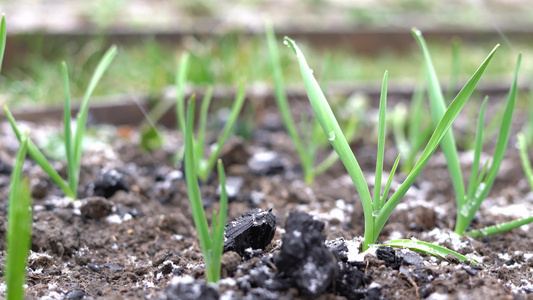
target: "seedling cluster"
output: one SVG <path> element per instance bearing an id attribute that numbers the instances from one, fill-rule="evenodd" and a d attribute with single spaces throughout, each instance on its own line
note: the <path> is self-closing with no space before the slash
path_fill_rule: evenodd
<path id="1" fill-rule="evenodd" d="M 474 157 L 469 184 L 465 189 L 458 157 L 458 153 L 451 127 L 468 100 L 499 47 L 495 46 L 447 108 L 426 44 L 420 32 L 414 28 L 413 33 L 423 52 L 425 63 L 425 80 L 429 95 L 433 127 L 426 131 L 421 130 L 422 114 L 423 88 L 419 87 L 412 101 L 411 112 L 414 116 L 409 122 L 408 136 L 405 137 L 406 113 L 398 110 L 393 117 L 393 131 L 400 153 L 407 158 L 401 169 L 406 177 L 401 185 L 393 191 L 391 187 L 397 168 L 400 164 L 400 154 L 395 161 L 383 186 L 387 114 L 387 95 L 388 71 L 384 72 L 379 109 L 377 153 L 373 192 L 348 142 L 356 133 L 356 121 L 348 123 L 343 130 L 302 52 L 293 40 L 285 38 L 284 43 L 295 53 L 310 102 L 317 121 L 309 126 L 312 138 L 303 139 L 290 111 L 275 36 L 271 27 L 267 26 L 266 35 L 275 86 L 277 104 L 286 128 L 300 157 L 305 182 L 311 185 L 317 175 L 324 172 L 340 158 L 353 182 L 363 206 L 365 227 L 363 251 L 375 244 L 384 225 L 440 145 L 445 156 L 456 196 L 457 214 L 455 233 L 479 237 L 509 230 L 533 221 L 533 217 L 526 218 L 477 230 L 468 230 L 474 216 L 493 185 L 507 147 L 517 92 L 517 80 L 522 54 L 518 56 L 514 78 L 503 112 L 496 149 L 492 160 L 482 163 L 480 158 L 483 142 L 484 118 L 487 100 L 480 107 L 475 143 Z M 228 118 L 208 157 L 204 158 L 207 119 L 214 88 L 208 88 L 201 104 L 196 139 L 194 134 L 196 97 L 193 93 L 185 107 L 185 86 L 189 69 L 189 53 L 181 57 L 176 78 L 176 105 L 177 127 L 184 140 L 184 147 L 176 150 L 177 161 L 183 161 L 189 200 L 205 263 L 207 281 L 219 282 L 228 204 L 225 171 L 219 156 L 237 120 L 245 99 L 245 81 L 240 83 Z M 64 143 L 67 166 L 67 180 L 63 179 L 27 135 L 21 131 L 9 109 L 5 107 L 6 116 L 20 142 L 10 185 L 6 279 L 9 299 L 22 299 L 26 259 L 31 243 L 31 199 L 29 183 L 22 178 L 22 168 L 26 153 L 35 160 L 68 197 L 76 199 L 78 195 L 82 152 L 82 141 L 85 133 L 90 98 L 96 86 L 116 54 L 117 48 L 113 45 L 102 57 L 84 94 L 76 121 L 72 121 L 68 70 L 64 62 L 61 67 L 65 92 L 64 111 Z M 202 202 L 199 181 L 206 182 L 216 162 L 221 190 L 219 211 L 212 214 L 210 229 Z M 463 261 L 468 258 L 446 248 L 421 241 L 393 240 L 382 245 L 409 248 L 443 258 L 451 254 Z M 324 161 L 314 166 L 318 141 L 314 135 L 320 125 L 333 148 Z M 518 138 L 522 165 L 533 190 L 533 171 L 526 152 L 528 140 L 523 133 Z M 151 112 L 152 121 L 157 121 L 171 104 L 163 102 Z M 0 51 L 2 57 L 5 46 L 5 19 L 2 18 L 0 33 L 2 40 Z M 152 131 L 153 122 L 140 127 Z M 454 55 L 458 55 L 458 46 L 454 46 Z M 451 82 L 458 82 L 453 74 Z"/>

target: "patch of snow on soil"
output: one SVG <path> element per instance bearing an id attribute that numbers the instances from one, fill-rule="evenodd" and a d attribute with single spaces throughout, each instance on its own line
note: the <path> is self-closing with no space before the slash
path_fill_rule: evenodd
<path id="1" fill-rule="evenodd" d="M 57 292 L 51 292 L 46 296 L 44 296 L 39 299 L 44 300 L 62 300 L 64 297 L 65 296 Z"/>
<path id="2" fill-rule="evenodd" d="M 506 206 L 492 206 L 489 208 L 489 212 L 494 215 L 502 215 L 512 217 L 521 218 L 525 218 L 530 217 L 533 211 L 530 206 L 525 203 L 519 203 L 517 204 L 513 204 Z"/>
<path id="3" fill-rule="evenodd" d="M 345 242 L 348 249 L 348 254 L 347 254 L 349 263 L 350 262 L 359 261 L 364 261 L 364 256 L 368 254 L 370 254 L 376 257 L 376 253 L 377 247 L 372 246 L 364 252 L 360 252 L 361 245 L 363 242 L 363 238 L 361 237 L 357 237 L 352 240 L 349 240 Z"/>
<path id="4" fill-rule="evenodd" d="M 466 247 L 470 247 L 471 246 L 470 242 L 461 240 L 461 236 L 458 235 L 454 232 L 448 229 L 435 228 L 431 231 L 427 233 L 427 236 L 432 238 L 435 241 L 432 243 L 443 246 L 445 244 L 451 244 L 451 249 L 449 250 L 459 251 Z M 482 257 L 474 253 L 468 253 L 463 255 L 476 262 L 484 261 Z M 447 248 L 450 246 L 446 246 Z"/>
<path id="5" fill-rule="evenodd" d="M 432 293 L 428 298 L 427 296 L 426 300 L 446 300 L 451 298 L 448 295 L 444 294 L 443 294 L 436 292 L 437 293 Z"/>
<path id="6" fill-rule="evenodd" d="M 333 220 L 343 223 L 350 221 L 350 216 L 353 211 L 353 205 L 346 203 L 346 201 L 342 199 L 335 200 L 335 206 L 331 210 L 326 212 L 322 212 L 317 209 L 312 210 L 307 212 L 312 216 L 322 221 L 329 222 Z M 302 205 L 300 209 L 303 210 L 308 210 L 307 205 Z"/>
<path id="7" fill-rule="evenodd" d="M 392 231 L 389 236 L 388 239 L 391 240 L 399 239 L 403 238 L 403 234 L 401 232 L 397 231 Z"/>

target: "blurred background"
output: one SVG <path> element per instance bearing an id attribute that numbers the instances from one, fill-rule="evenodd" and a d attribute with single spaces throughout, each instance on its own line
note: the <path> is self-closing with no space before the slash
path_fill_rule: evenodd
<path id="1" fill-rule="evenodd" d="M 295 87 L 302 84 L 293 54 L 281 44 L 284 34 L 293 37 L 303 49 L 316 75 L 324 86 L 339 86 L 357 88 L 379 85 L 384 71 L 388 69 L 392 87 L 413 88 L 420 74 L 422 63 L 420 51 L 410 33 L 411 26 L 419 27 L 427 38 L 440 78 L 448 78 L 451 72 L 453 48 L 459 53 L 459 75 L 465 77 L 472 73 L 497 42 L 502 44 L 500 52 L 487 71 L 488 81 L 505 83 L 508 88 L 518 51 L 524 52 L 521 74 L 522 82 L 526 84 L 532 73 L 533 7 L 528 0 L 477 0 L 461 1 L 417 0 L 312 0 L 308 1 L 286 0 L 271 1 L 261 0 L 223 1 L 199 0 L 150 1 L 146 0 L 105 0 L 83 1 L 57 0 L 2 0 L 0 9 L 6 16 L 8 36 L 6 52 L 0 78 L 0 104 L 18 107 L 52 106 L 60 104 L 64 97 L 61 83 L 60 64 L 64 59 L 69 67 L 73 98 L 81 97 L 98 60 L 111 43 L 119 45 L 119 54 L 95 91 L 95 102 L 108 101 L 112 95 L 137 95 L 144 100 L 158 100 L 166 88 L 174 83 L 177 63 L 182 52 L 189 51 L 191 55 L 190 85 L 200 88 L 209 84 L 234 87 L 241 78 L 246 78 L 250 89 L 272 90 L 272 79 L 264 33 L 265 20 L 272 23 L 279 39 L 286 83 Z"/>

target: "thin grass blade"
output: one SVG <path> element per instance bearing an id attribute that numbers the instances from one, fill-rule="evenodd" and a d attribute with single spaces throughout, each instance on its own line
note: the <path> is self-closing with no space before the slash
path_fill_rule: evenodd
<path id="1" fill-rule="evenodd" d="M 518 137 L 519 152 L 523 169 L 527 180 L 530 186 L 531 190 L 533 190 L 533 169 L 530 162 L 527 151 L 527 140 L 524 134 L 519 132 Z"/>
<path id="2" fill-rule="evenodd" d="M 387 91 L 388 71 L 385 71 L 383 78 L 380 101 L 378 123 L 378 148 L 376 160 L 375 180 L 375 184 L 373 198 L 373 206 L 374 214 L 381 209 L 381 200 L 381 186 L 383 169 L 384 153 L 385 149 L 386 127 L 386 117 L 387 95 Z"/>
<path id="3" fill-rule="evenodd" d="M 71 110 L 70 87 L 69 82 L 68 71 L 66 63 L 63 60 L 61 70 L 62 74 L 65 93 L 64 110 L 64 139 L 68 173 L 67 174 L 69 186 L 72 191 L 77 191 L 77 185 L 79 173 L 77 170 L 76 163 L 74 157 L 74 150 L 72 146 L 72 140 L 71 117 Z"/>
<path id="4" fill-rule="evenodd" d="M 185 109 L 185 87 L 189 65 L 189 61 L 190 53 L 186 52 L 182 54 L 180 61 L 176 78 L 176 115 L 178 119 L 178 127 L 183 134 L 186 130 Z"/>
<path id="5" fill-rule="evenodd" d="M 195 143 L 196 150 L 195 159 L 202 160 L 203 158 L 205 142 L 205 134 L 207 121 L 207 117 L 211 101 L 214 88 L 213 86 L 209 86 L 202 100 L 199 116 L 197 136 L 196 145 Z"/>
<path id="6" fill-rule="evenodd" d="M 409 157 L 406 158 L 405 164 L 409 168 L 405 167 L 407 174 L 411 169 L 415 162 L 417 154 L 422 151 L 424 144 L 428 139 L 431 133 L 431 129 L 430 126 L 424 127 L 423 120 L 423 116 L 425 115 L 423 102 L 424 98 L 425 90 L 423 86 L 425 79 L 421 77 L 412 98 L 412 103 L 410 107 L 411 115 L 408 131 L 408 140 L 410 141 L 411 149 Z"/>
<path id="7" fill-rule="evenodd" d="M 412 29 L 412 33 L 415 39 L 419 44 L 423 52 L 426 68 L 429 98 L 432 118 L 434 124 L 438 124 L 445 112 L 445 102 L 438 78 L 435 71 L 429 51 L 421 32 L 417 29 Z M 446 159 L 456 197 L 457 205 L 460 208 L 464 199 L 465 190 L 457 150 L 453 136 L 452 130 L 449 130 L 445 137 L 442 139 L 441 147 Z"/>
<path id="8" fill-rule="evenodd" d="M 185 166 L 186 184 L 194 222 L 199 238 L 206 265 L 207 266 L 211 264 L 211 257 L 210 253 L 212 249 L 211 237 L 209 231 L 209 229 L 201 198 L 197 175 L 196 168 L 196 163 L 194 149 L 194 134 L 193 130 L 194 126 L 195 97 L 191 97 L 188 104 L 187 111 L 187 118 L 185 136 Z"/>
<path id="9" fill-rule="evenodd" d="M 431 255 L 436 257 L 442 260 L 448 261 L 447 256 L 451 254 L 456 257 L 462 262 L 467 261 L 471 261 L 469 262 L 475 266 L 476 262 L 454 251 L 441 246 L 421 241 L 416 240 L 402 239 L 392 240 L 387 243 L 382 244 L 376 246 L 387 246 L 399 248 L 406 248 L 415 251 Z"/>
<path id="10" fill-rule="evenodd" d="M 395 106 L 391 116 L 392 122 L 392 132 L 398 152 L 409 159 L 412 155 L 412 144 L 408 142 L 405 133 L 406 121 L 408 112 L 406 108 L 403 104 L 399 104 Z M 406 162 L 402 162 L 402 171 L 406 173 L 411 170 L 412 164 L 410 165 Z"/>
<path id="11" fill-rule="evenodd" d="M 386 184 L 382 195 L 380 199 L 380 208 L 383 207 L 388 197 L 389 190 L 392 183 L 393 178 L 397 168 L 400 160 L 401 154 L 399 154 L 396 159 L 391 170 L 389 177 Z"/>
<path id="12" fill-rule="evenodd" d="M 470 79 L 465 85 L 445 112 L 435 129 L 419 159 L 405 180 L 382 208 L 375 221 L 376 227 L 376 232 L 379 233 L 383 227 L 393 210 L 398 204 L 408 190 L 412 185 L 444 137 L 466 103 L 486 68 L 490 62 L 499 46 L 498 44 L 490 53 Z M 377 235 L 375 235 L 372 244 L 377 239 Z"/>
<path id="13" fill-rule="evenodd" d="M 217 165 L 219 180 L 221 188 L 220 203 L 220 211 L 218 215 L 218 219 L 216 221 L 216 226 L 213 231 L 213 261 L 212 282 L 218 282 L 220 276 L 221 264 L 221 258 L 223 253 L 224 235 L 225 228 L 227 216 L 228 206 L 228 198 L 226 190 L 226 176 L 222 162 L 219 158 L 217 161 Z"/>
<path id="14" fill-rule="evenodd" d="M 445 97 L 445 101 L 449 101 L 453 100 L 453 94 L 455 93 L 458 83 L 459 73 L 461 65 L 460 53 L 461 43 L 460 39 L 454 38 L 452 41 L 452 56 L 451 67 L 450 78 Z"/>
<path id="15" fill-rule="evenodd" d="M 461 234 L 465 232 L 482 203 L 490 190 L 493 184 L 502 161 L 507 147 L 513 116 L 516 99 L 518 73 L 520 68 L 522 53 L 520 53 L 517 60 L 513 82 L 507 99 L 496 145 L 496 148 L 492 159 L 492 163 L 483 182 L 484 186 L 482 190 L 476 195 L 475 199 L 469 199 L 468 210 L 461 210 L 456 225 L 455 232 Z"/>
<path id="16" fill-rule="evenodd" d="M 2 18 L 0 22 L 0 71 L 1 71 L 5 50 L 7 34 L 6 23 L 4 14 L 2 14 Z"/>
<path id="17" fill-rule="evenodd" d="M 31 140 L 28 140 L 27 152 L 35 161 L 39 165 L 61 189 L 65 193 L 65 197 L 66 196 L 76 200 L 76 194 L 71 190 L 69 186 L 61 177 L 57 172 L 51 165 L 46 158 L 42 153 L 35 145 Z M 18 127 L 14 118 L 6 105 L 4 107 L 5 114 L 7 119 L 11 125 L 18 140 L 21 142 L 23 135 Z"/>
<path id="18" fill-rule="evenodd" d="M 29 249 L 31 245 L 32 216 L 31 199 L 31 189 L 28 180 L 21 180 L 23 162 L 25 159 L 29 139 L 26 134 L 22 138 L 11 177 L 8 212 L 7 245 L 7 257 L 5 269 L 5 278 L 7 289 L 7 299 L 24 299 L 25 268 Z"/>
<path id="19" fill-rule="evenodd" d="M 230 115 L 216 143 L 215 148 L 209 156 L 206 164 L 204 168 L 199 171 L 198 175 L 201 180 L 206 180 L 220 154 L 221 151 L 226 141 L 229 136 L 242 108 L 245 98 L 245 88 L 246 88 L 244 80 L 240 84 L 236 97 L 231 110 Z"/>
<path id="20" fill-rule="evenodd" d="M 117 47 L 113 44 L 106 52 L 99 62 L 90 80 L 82 100 L 76 121 L 76 130 L 73 139 L 74 139 L 73 152 L 77 172 L 79 172 L 81 162 L 82 146 L 82 142 L 86 127 L 87 115 L 88 117 L 89 100 L 97 84 L 111 63 L 117 52 Z M 76 182 L 76 187 L 78 186 L 78 182 Z"/>
<path id="21" fill-rule="evenodd" d="M 311 174 L 313 162 L 309 157 L 308 152 L 304 146 L 296 128 L 296 125 L 290 111 L 290 107 L 287 99 L 283 75 L 281 69 L 281 65 L 278 48 L 274 31 L 271 24 L 267 24 L 265 29 L 271 64 L 272 72 L 274 80 L 275 94 L 276 95 L 275 99 L 287 131 L 301 160 L 304 177 L 307 177 L 306 174 Z M 306 179 L 306 183 L 313 182 L 313 177 Z"/>
<path id="22" fill-rule="evenodd" d="M 483 101 L 478 119 L 478 122 L 476 134 L 476 139 L 474 153 L 474 157 L 471 169 L 471 173 L 468 187 L 466 195 L 467 198 L 470 199 L 473 197 L 477 187 L 476 182 L 479 172 L 479 164 L 483 143 L 483 131 L 484 119 L 486 107 L 488 101 L 488 97 L 485 97 L 484 101 Z"/>
<path id="23" fill-rule="evenodd" d="M 317 118 L 321 125 L 330 142 L 345 166 L 354 184 L 361 199 L 364 213 L 365 223 L 365 238 L 374 236 L 373 208 L 371 194 L 363 173 L 336 119 L 319 85 L 313 75 L 311 70 L 308 65 L 303 54 L 297 46 L 295 42 L 287 37 L 285 37 L 284 43 L 290 47 L 294 52 L 298 60 L 302 76 L 310 102 Z M 362 250 L 366 250 L 371 243 L 365 242 Z"/>
<path id="24" fill-rule="evenodd" d="M 524 218 L 491 226 L 486 227 L 481 229 L 469 231 L 465 232 L 466 235 L 476 238 L 480 238 L 491 235 L 501 233 L 512 230 L 519 227 L 533 222 L 533 216 Z"/>

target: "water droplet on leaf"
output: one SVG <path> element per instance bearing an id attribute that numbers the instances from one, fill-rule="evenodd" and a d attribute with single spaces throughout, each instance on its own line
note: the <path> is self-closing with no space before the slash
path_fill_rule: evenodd
<path id="1" fill-rule="evenodd" d="M 330 131 L 328 134 L 328 137 L 329 141 L 334 141 L 336 137 L 335 133 L 334 131 Z"/>

